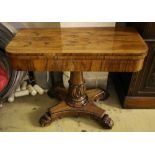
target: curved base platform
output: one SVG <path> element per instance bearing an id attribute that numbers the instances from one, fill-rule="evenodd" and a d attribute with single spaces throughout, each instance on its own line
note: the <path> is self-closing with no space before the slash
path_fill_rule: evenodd
<path id="1" fill-rule="evenodd" d="M 69 106 L 66 102 L 62 101 L 57 105 L 53 107 L 48 109 L 48 113 L 47 111 L 40 119 L 40 123 L 42 127 L 47 126 L 51 124 L 54 121 L 61 118 L 66 117 L 82 116 L 83 117 L 90 117 L 98 121 L 103 127 L 107 129 L 111 129 L 114 123 L 113 122 L 111 118 L 106 114 L 105 115 L 105 110 L 102 109 L 98 107 L 94 104 L 90 102 L 86 103 L 88 104 L 79 108 L 75 107 L 73 107 Z"/>

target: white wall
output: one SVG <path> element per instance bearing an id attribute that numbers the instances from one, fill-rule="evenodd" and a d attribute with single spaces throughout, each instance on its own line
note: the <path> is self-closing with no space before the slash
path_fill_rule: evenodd
<path id="1" fill-rule="evenodd" d="M 63 27 L 115 27 L 115 22 L 60 22 L 60 26 Z"/>

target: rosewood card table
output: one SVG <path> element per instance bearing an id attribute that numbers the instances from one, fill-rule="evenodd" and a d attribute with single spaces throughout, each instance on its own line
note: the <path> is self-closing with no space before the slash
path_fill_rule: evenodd
<path id="1" fill-rule="evenodd" d="M 71 71 L 71 76 L 69 82 L 69 89 L 67 90 L 61 87 L 57 87 L 53 88 L 53 95 L 62 100 L 59 104 L 53 107 L 49 108 L 47 112 L 40 118 L 40 123 L 42 127 L 50 124 L 50 123 L 59 118 L 71 116 L 88 116 L 93 118 L 102 124 L 104 128 L 111 129 L 114 123 L 111 118 L 105 112 L 105 110 L 100 108 L 94 104 L 94 101 L 105 98 L 105 94 L 104 90 L 95 89 L 91 90 L 86 90 L 86 88 L 82 72 L 85 71 L 97 71 L 120 72 L 136 72 L 141 70 L 146 55 L 148 50 L 147 46 L 139 34 L 132 28 L 112 28 L 109 27 L 105 28 L 56 28 L 46 29 L 48 28 L 40 29 L 20 29 L 7 47 L 6 51 L 9 57 L 13 68 L 17 70 L 42 71 Z"/>

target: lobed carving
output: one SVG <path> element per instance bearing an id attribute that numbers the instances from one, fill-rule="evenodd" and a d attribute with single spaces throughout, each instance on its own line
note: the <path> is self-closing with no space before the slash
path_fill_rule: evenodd
<path id="1" fill-rule="evenodd" d="M 70 96 L 74 99 L 78 99 L 84 96 L 85 96 L 85 94 L 86 88 L 84 84 L 77 85 L 73 84 L 70 84 L 69 88 L 69 92 Z"/>
<path id="2" fill-rule="evenodd" d="M 87 96 L 85 92 L 86 92 L 86 88 L 85 83 L 79 84 L 72 84 L 70 81 L 69 84 L 70 82 L 69 87 L 67 99 L 69 100 L 69 102 L 76 104 L 83 103 L 79 105 L 83 105 L 86 104 L 87 100 Z"/>

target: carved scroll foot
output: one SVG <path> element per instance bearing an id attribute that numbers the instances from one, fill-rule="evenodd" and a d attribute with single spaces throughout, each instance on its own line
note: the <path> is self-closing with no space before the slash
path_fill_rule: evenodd
<path id="1" fill-rule="evenodd" d="M 50 125 L 52 121 L 51 114 L 52 113 L 47 112 L 40 118 L 39 122 L 42 127 Z"/>
<path id="2" fill-rule="evenodd" d="M 102 122 L 101 122 L 104 128 L 109 129 L 111 129 L 113 127 L 114 123 L 112 119 L 110 118 L 108 114 L 105 114 L 102 119 Z"/>

